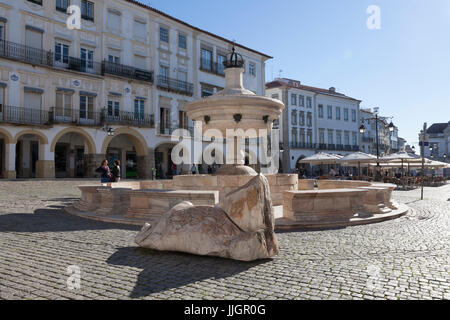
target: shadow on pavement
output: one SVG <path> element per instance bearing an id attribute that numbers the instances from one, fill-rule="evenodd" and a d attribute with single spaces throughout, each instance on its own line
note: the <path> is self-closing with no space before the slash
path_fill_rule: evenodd
<path id="1" fill-rule="evenodd" d="M 0 232 L 59 232 L 72 231 L 95 230 L 115 229 L 132 230 L 138 231 L 141 227 L 137 226 L 125 225 L 91 220 L 75 216 L 68 213 L 63 210 L 63 206 L 53 205 L 43 209 L 36 209 L 33 214 L 29 213 L 22 213 L 0 214 Z"/>
<path id="2" fill-rule="evenodd" d="M 171 252 L 162 252 L 144 248 L 136 247 L 121 248 L 107 259 L 107 264 L 119 265 L 143 269 L 139 275 L 135 286 L 133 290 L 130 294 L 130 298 L 138 298 L 174 288 L 178 288 L 189 284 L 208 279 L 223 279 L 245 271 L 258 265 L 272 261 L 269 259 L 250 262 L 244 262 L 221 258 L 213 257 L 198 256 L 185 253 Z"/>

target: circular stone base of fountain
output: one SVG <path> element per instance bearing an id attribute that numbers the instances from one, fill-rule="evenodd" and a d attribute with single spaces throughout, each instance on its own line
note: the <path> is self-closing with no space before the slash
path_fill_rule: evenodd
<path id="1" fill-rule="evenodd" d="M 259 174 L 252 168 L 248 166 L 242 165 L 222 165 L 214 174 L 214 176 L 218 176 L 222 175 L 229 176 L 235 176 L 239 175 L 246 176 L 255 176 Z"/>

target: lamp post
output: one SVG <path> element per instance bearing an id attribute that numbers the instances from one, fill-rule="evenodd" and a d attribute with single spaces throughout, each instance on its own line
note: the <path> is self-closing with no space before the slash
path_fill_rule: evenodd
<path id="1" fill-rule="evenodd" d="M 115 130 L 113 128 L 106 125 L 101 129 L 106 132 L 107 136 L 114 136 L 115 132 Z"/>
<path id="2" fill-rule="evenodd" d="M 371 118 L 363 119 L 361 125 L 359 129 L 360 133 L 363 134 L 365 133 L 366 129 L 364 125 L 364 121 L 368 121 L 367 122 L 369 125 L 370 121 L 375 121 L 376 136 L 376 140 L 377 160 L 377 171 L 376 169 L 377 175 L 376 180 L 379 181 L 381 177 L 380 176 L 379 152 L 379 138 L 378 123 L 380 120 L 378 116 L 378 108 L 374 108 L 374 112 L 375 116 Z M 387 126 L 390 132 L 394 132 L 395 126 L 392 121 L 391 121 L 389 125 Z"/>
<path id="3" fill-rule="evenodd" d="M 421 191 L 421 200 L 423 200 L 424 179 L 425 177 L 425 151 L 424 153 L 425 148 L 425 144 L 427 127 L 427 123 L 424 123 L 423 128 L 423 130 L 421 130 L 420 137 L 421 154 L 422 158 L 422 172 Z M 432 146 L 430 149 L 432 150 Z"/>

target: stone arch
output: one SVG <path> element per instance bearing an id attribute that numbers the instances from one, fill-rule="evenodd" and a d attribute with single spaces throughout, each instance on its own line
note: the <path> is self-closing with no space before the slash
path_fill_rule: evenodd
<path id="1" fill-rule="evenodd" d="M 10 144 L 14 142 L 15 141 L 11 134 L 6 130 L 1 128 L 0 129 L 0 135 L 4 137 L 5 141 L 5 144 Z"/>
<path id="2" fill-rule="evenodd" d="M 306 156 L 302 154 L 302 155 L 299 156 L 296 161 L 295 167 L 297 168 L 303 163 L 298 162 L 300 161 L 305 158 L 306 158 Z"/>
<path id="3" fill-rule="evenodd" d="M 15 168 L 17 177 L 24 178 L 54 178 L 54 173 L 53 160 L 46 159 L 45 146 L 48 145 L 48 137 L 43 133 L 33 129 L 26 129 L 17 133 L 14 138 L 13 143 L 16 144 L 16 157 L 15 161 L 16 163 Z M 38 145 L 31 141 L 27 141 L 27 139 L 20 139 L 27 135 L 36 137 L 38 141 Z"/>
<path id="4" fill-rule="evenodd" d="M 66 128 L 62 130 L 54 137 L 52 142 L 50 146 L 50 152 L 54 152 L 57 143 L 61 137 L 68 133 L 77 133 L 81 135 L 85 140 L 87 144 L 88 148 L 88 153 L 86 154 L 95 154 L 96 152 L 96 148 L 95 143 L 90 134 L 83 130 L 83 129 L 75 127 L 70 127 L 72 128 Z"/>
<path id="5" fill-rule="evenodd" d="M 173 149 L 178 143 L 177 141 L 165 141 L 157 144 L 153 149 L 156 173 L 157 178 L 161 178 L 165 179 L 171 177 L 173 173 L 171 168 L 172 164 L 171 154 L 169 151 Z M 184 167 L 182 166 L 177 166 L 177 170 L 181 170 L 179 169 Z M 189 157 L 191 156 L 189 152 Z"/>
<path id="6" fill-rule="evenodd" d="M 113 139 L 117 136 L 122 135 L 126 135 L 130 139 L 134 146 L 136 150 L 138 156 L 149 156 L 149 149 L 146 142 L 144 137 L 140 133 L 134 129 L 122 127 L 115 130 L 114 136 L 107 136 L 104 140 L 102 145 L 101 154 L 106 154 L 108 146 Z"/>
<path id="7" fill-rule="evenodd" d="M 172 145 L 174 146 L 179 142 L 175 141 L 164 141 L 162 142 L 161 142 L 155 145 L 153 149 L 156 150 L 158 147 L 166 145 Z"/>
<path id="8" fill-rule="evenodd" d="M 39 142 L 42 144 L 48 144 L 48 140 L 47 136 L 43 133 L 42 132 L 30 129 L 26 129 L 28 130 L 23 130 L 17 133 L 14 138 L 13 143 L 17 143 L 18 139 L 22 136 L 27 134 L 34 135 L 38 137 L 39 137 Z"/>

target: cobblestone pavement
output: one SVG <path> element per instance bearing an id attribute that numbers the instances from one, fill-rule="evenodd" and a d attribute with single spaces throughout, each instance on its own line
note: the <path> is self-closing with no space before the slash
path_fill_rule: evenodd
<path id="1" fill-rule="evenodd" d="M 407 203 L 411 208 L 410 213 L 401 218 L 376 224 L 329 230 L 277 233 L 282 251 L 275 259 L 249 263 L 177 253 L 165 253 L 139 248 L 132 242 L 139 228 L 87 220 L 67 214 L 61 209 L 80 195 L 75 186 L 81 181 L 2 181 L 0 185 L 0 298 L 7 299 L 269 299 L 450 299 L 450 209 L 450 185 L 437 188 L 425 188 L 425 201 L 418 201 L 420 194 L 419 190 L 394 192 L 396 200 Z M 81 270 L 81 288 L 70 290 L 67 285 L 68 274 L 67 267 L 76 264 Z"/>

